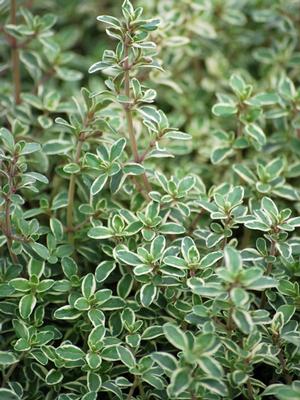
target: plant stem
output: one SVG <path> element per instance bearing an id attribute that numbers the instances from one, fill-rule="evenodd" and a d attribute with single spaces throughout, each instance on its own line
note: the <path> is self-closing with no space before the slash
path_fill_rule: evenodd
<path id="1" fill-rule="evenodd" d="M 132 397 L 136 388 L 139 384 L 139 380 L 137 376 L 135 376 L 134 381 L 131 387 L 126 400 L 131 400 Z"/>
<path id="2" fill-rule="evenodd" d="M 137 142 L 135 136 L 131 107 L 131 104 L 125 104 L 124 107 L 126 118 L 130 143 L 134 160 L 136 163 L 140 163 L 140 158 L 139 158 Z M 129 46 L 130 48 L 129 42 L 130 38 L 126 37 L 124 46 L 124 54 L 125 58 L 124 63 L 124 82 L 125 96 L 130 99 L 130 76 L 129 53 Z M 152 190 L 151 186 L 145 173 L 143 173 L 142 178 L 145 188 L 148 194 Z"/>
<path id="3" fill-rule="evenodd" d="M 143 386 L 141 381 L 140 380 L 139 378 L 138 381 L 138 385 L 140 394 L 142 397 L 143 399 L 145 395 L 145 394 Z"/>
<path id="4" fill-rule="evenodd" d="M 282 347 L 280 347 L 279 356 L 278 354 L 279 359 L 283 372 L 283 376 L 287 384 L 291 384 L 293 380 L 292 376 L 288 373 L 285 357 L 284 352 Z"/>
<path id="5" fill-rule="evenodd" d="M 227 318 L 227 323 L 226 328 L 227 326 L 227 330 L 231 335 L 231 333 L 234 328 L 234 323 L 232 317 L 233 308 L 232 307 L 229 309 L 228 320 Z"/>
<path id="6" fill-rule="evenodd" d="M 248 378 L 247 383 L 247 388 L 248 396 L 250 400 L 253 400 L 254 398 L 253 388 L 251 383 L 250 378 Z"/>
<path id="7" fill-rule="evenodd" d="M 276 254 L 276 246 L 275 248 L 276 242 L 273 240 L 272 239 L 270 251 L 270 256 L 275 256 Z M 265 290 L 262 294 L 260 305 L 260 308 L 263 309 L 265 308 L 266 302 L 266 297 Z M 271 262 L 269 262 L 267 266 L 266 275 L 268 276 L 270 275 L 272 271 L 273 263 Z"/>
<path id="8" fill-rule="evenodd" d="M 68 193 L 67 217 L 67 221 L 68 237 L 69 242 L 73 244 L 74 243 L 73 230 L 73 213 L 74 203 L 75 187 L 76 175 L 72 174 L 70 178 Z M 80 156 L 83 143 L 83 140 L 80 135 L 78 142 L 77 141 L 76 153 L 74 161 L 77 165 L 80 159 Z"/>
<path id="9" fill-rule="evenodd" d="M 11 366 L 7 373 L 4 376 L 3 374 L 3 378 L 1 386 L 3 389 L 6 385 L 6 384 L 21 360 L 23 359 L 26 353 L 24 351 L 23 354 L 22 352 L 18 361 L 17 361 L 13 364 Z"/>
<path id="10" fill-rule="evenodd" d="M 6 232 L 5 232 L 7 239 L 7 245 L 11 259 L 12 259 L 13 263 L 17 264 L 18 263 L 18 259 L 16 255 L 12 251 L 12 231 L 10 217 L 10 207 L 11 203 L 10 198 L 6 198 L 5 205 L 5 216 Z"/>
<path id="11" fill-rule="evenodd" d="M 132 151 L 135 162 L 139 162 L 138 148 L 137 145 L 135 137 L 133 122 L 132 115 L 130 107 L 130 105 L 125 105 L 124 110 L 125 108 L 125 113 L 127 122 L 128 130 L 129 137 Z M 124 75 L 124 84 L 125 94 L 127 98 L 130 98 L 130 78 L 129 55 L 129 42 L 128 44 L 129 39 L 126 38 L 125 42 L 124 55 L 125 56 L 124 67 L 125 72 Z"/>
<path id="12" fill-rule="evenodd" d="M 15 155 L 13 159 L 13 160 L 9 166 L 8 169 L 8 192 L 5 199 L 5 228 L 4 232 L 6 236 L 7 240 L 7 245 L 11 259 L 12 259 L 13 263 L 17 264 L 18 260 L 17 256 L 13 253 L 12 248 L 12 243 L 13 237 L 11 223 L 10 213 L 11 199 L 11 195 L 12 195 L 14 191 L 13 186 L 13 181 L 15 174 L 15 166 L 17 159 Z"/>
<path id="13" fill-rule="evenodd" d="M 12 37 L 11 38 L 11 46 L 12 52 L 11 50 L 12 60 L 12 75 L 14 87 L 14 98 L 15 104 L 19 104 L 21 103 L 20 94 L 21 89 L 20 78 L 20 65 L 19 52 L 16 38 Z M 17 7 L 16 0 L 11 0 L 10 13 L 10 20 L 11 24 L 16 25 L 16 19 Z"/>
<path id="14" fill-rule="evenodd" d="M 196 215 L 192 221 L 188 231 L 190 233 L 188 234 L 192 234 L 196 228 L 198 224 L 198 223 L 201 218 L 203 214 L 203 209 L 201 209 Z"/>
<path id="15" fill-rule="evenodd" d="M 74 203 L 75 189 L 76 177 L 73 173 L 70 178 L 69 185 L 68 194 L 67 217 L 67 223 L 68 239 L 72 245 L 74 243 L 74 239 L 73 234 L 74 230 L 73 223 L 73 215 Z M 86 139 L 86 134 L 82 131 L 79 135 L 76 147 L 76 152 L 75 156 L 74 163 L 78 164 L 80 159 L 81 152 L 83 144 Z M 87 128 L 90 122 L 94 116 L 94 112 L 88 111 L 83 123 L 83 129 Z"/>

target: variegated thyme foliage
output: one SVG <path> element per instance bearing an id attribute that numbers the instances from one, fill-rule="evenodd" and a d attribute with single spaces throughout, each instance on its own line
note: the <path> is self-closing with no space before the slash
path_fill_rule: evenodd
<path id="1" fill-rule="evenodd" d="M 300 400 L 300 287 L 300 186 L 300 2 L 296 0 L 143 0 L 136 1 L 60 0 L 1 0 L 0 5 L 1 23 L 0 156 L 0 400 L 244 400 Z"/>

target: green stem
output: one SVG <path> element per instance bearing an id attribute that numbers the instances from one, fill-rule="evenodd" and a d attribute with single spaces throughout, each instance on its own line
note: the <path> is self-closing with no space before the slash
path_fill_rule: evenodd
<path id="1" fill-rule="evenodd" d="M 73 230 L 73 219 L 74 199 L 75 191 L 76 175 L 72 174 L 70 178 L 68 193 L 67 217 L 67 222 L 68 238 L 69 242 L 73 244 L 74 243 Z M 77 165 L 79 163 L 80 157 L 83 141 L 80 134 L 80 136 L 76 147 L 76 153 L 74 161 Z"/>
<path id="2" fill-rule="evenodd" d="M 136 163 L 140 163 L 140 158 L 138 152 L 138 148 L 134 128 L 131 108 L 131 104 L 125 104 L 124 108 L 126 117 L 128 132 L 131 147 L 134 160 Z M 124 65 L 124 84 L 125 96 L 130 100 L 130 76 L 129 53 L 129 47 L 130 49 L 129 41 L 130 39 L 126 37 L 125 41 L 124 54 L 125 58 Z M 151 186 L 145 173 L 142 176 L 142 178 L 147 194 L 152 190 Z"/>
<path id="3" fill-rule="evenodd" d="M 12 71 L 12 75 L 14 87 L 14 98 L 15 104 L 20 104 L 21 102 L 20 94 L 21 90 L 20 75 L 20 63 L 19 52 L 16 38 L 12 37 L 11 38 L 11 43 Z M 16 21 L 17 7 L 16 0 L 11 0 L 10 13 L 10 20 L 11 24 L 16 25 Z"/>
<path id="4" fill-rule="evenodd" d="M 70 178 L 69 185 L 68 194 L 67 217 L 67 223 L 68 239 L 71 244 L 75 243 L 74 242 L 73 231 L 74 233 L 73 220 L 74 198 L 75 194 L 75 190 L 76 178 L 75 174 L 72 174 Z M 81 132 L 79 135 L 76 147 L 76 152 L 75 156 L 74 163 L 79 164 L 80 157 L 83 144 L 86 139 L 86 136 L 84 132 Z M 83 129 L 87 128 L 90 122 L 94 116 L 94 112 L 90 111 L 87 114 L 83 123 Z"/>

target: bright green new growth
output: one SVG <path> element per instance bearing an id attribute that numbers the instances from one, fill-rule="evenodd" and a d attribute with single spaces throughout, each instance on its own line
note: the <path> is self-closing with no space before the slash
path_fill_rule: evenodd
<path id="1" fill-rule="evenodd" d="M 299 81 L 300 63 L 298 1 L 208 1 L 138 1 L 136 6 L 125 0 L 122 6 L 114 2 L 98 6 L 98 2 L 74 0 L 62 6 L 60 1 L 45 1 L 44 7 L 59 15 L 48 14 L 37 4 L 12 0 L 0 3 L 3 42 L 8 42 L 0 51 L 7 63 L 0 66 L 0 73 L 4 75 L 0 95 L 2 125 L 0 129 L 0 357 L 1 380 L 0 400 L 132 400 L 169 399 L 174 400 L 263 399 L 296 400 L 300 398 L 300 288 L 299 186 L 300 166 Z M 93 13 L 99 8 L 104 12 L 97 19 L 103 32 L 95 34 Z M 76 82 L 88 78 L 87 87 L 80 90 Z M 96 62 L 100 43 L 102 58 Z"/>

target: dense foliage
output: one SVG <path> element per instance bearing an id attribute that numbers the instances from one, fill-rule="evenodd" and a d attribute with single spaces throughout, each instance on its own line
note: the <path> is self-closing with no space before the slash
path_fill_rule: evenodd
<path id="1" fill-rule="evenodd" d="M 300 158 L 300 4 L 298 0 L 147 0 L 133 1 L 59 0 L 31 1 L 1 0 L 0 5 L 1 19 L 0 160 L 0 338 L 1 400 L 24 400 L 171 399 L 176 400 L 261 399 L 300 400 L 300 235 Z"/>

